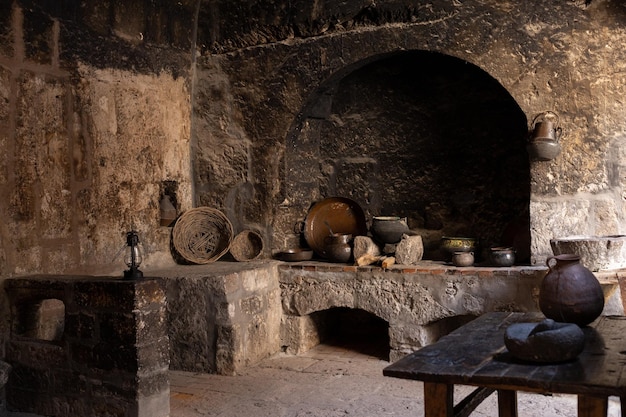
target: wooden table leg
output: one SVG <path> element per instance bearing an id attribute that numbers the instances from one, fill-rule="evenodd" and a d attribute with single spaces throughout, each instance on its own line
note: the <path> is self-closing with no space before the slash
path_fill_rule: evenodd
<path id="1" fill-rule="evenodd" d="M 606 417 L 608 412 L 608 397 L 598 397 L 582 395 L 578 395 L 578 417 Z"/>
<path id="2" fill-rule="evenodd" d="M 440 383 L 434 383 L 424 382 L 424 399 L 425 417 L 453 417 L 453 385 Z"/>
<path id="3" fill-rule="evenodd" d="M 499 417 L 518 417 L 517 406 L 517 395 L 516 391 L 508 390 L 497 390 L 498 406 L 498 413 Z"/>

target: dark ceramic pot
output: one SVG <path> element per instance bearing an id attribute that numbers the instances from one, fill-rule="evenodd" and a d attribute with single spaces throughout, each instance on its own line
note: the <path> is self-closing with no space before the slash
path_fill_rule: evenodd
<path id="1" fill-rule="evenodd" d="M 379 243 L 390 244 L 398 243 L 401 239 L 403 234 L 407 233 L 409 230 L 406 217 L 404 218 L 393 216 L 378 216 L 372 218 L 372 224 L 370 230 L 374 239 Z"/>
<path id="2" fill-rule="evenodd" d="M 346 263 L 352 258 L 352 249 L 351 245 L 352 235 L 350 234 L 334 233 L 325 238 L 324 252 L 328 260 L 332 262 L 342 263 Z"/>
<path id="3" fill-rule="evenodd" d="M 508 267 L 514 265 L 515 261 L 515 249 L 508 247 L 495 247 L 490 249 L 490 259 L 492 264 L 496 266 L 503 267 Z"/>
<path id="4" fill-rule="evenodd" d="M 580 257 L 574 254 L 561 254 L 547 259 L 548 272 L 543 279 L 540 289 L 539 300 L 539 306 L 545 316 L 558 322 L 574 323 L 583 326 L 592 322 L 601 314 L 604 307 L 604 295 L 601 287 L 595 275 L 588 269 L 579 263 Z"/>

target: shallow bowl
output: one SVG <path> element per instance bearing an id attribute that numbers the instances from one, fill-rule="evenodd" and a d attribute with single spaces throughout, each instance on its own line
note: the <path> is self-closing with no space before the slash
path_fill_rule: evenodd
<path id="1" fill-rule="evenodd" d="M 473 238 L 461 237 L 442 237 L 441 242 L 441 249 L 451 254 L 455 252 L 475 252 L 477 247 L 477 239 Z"/>
<path id="2" fill-rule="evenodd" d="M 277 254 L 276 257 L 277 259 L 288 262 L 294 262 L 312 260 L 314 252 L 311 249 L 295 248 L 292 249 L 288 249 L 284 251 Z"/>

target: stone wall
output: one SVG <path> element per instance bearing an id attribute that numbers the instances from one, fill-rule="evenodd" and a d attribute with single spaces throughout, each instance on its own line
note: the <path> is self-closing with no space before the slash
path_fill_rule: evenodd
<path id="1" fill-rule="evenodd" d="M 198 89 L 194 97 L 195 121 L 192 133 L 197 151 L 193 153 L 198 202 L 225 207 L 235 225 L 255 224 L 264 227 L 268 246 L 275 250 L 298 244 L 292 225 L 304 218 L 309 203 L 325 196 L 323 163 L 318 163 L 319 129 L 298 142 L 292 140 L 312 123 L 332 123 L 324 117 L 326 107 L 331 105 L 335 83 L 366 64 L 408 51 L 431 51 L 455 57 L 477 66 L 499 82 L 519 106 L 529 125 L 535 115 L 548 109 L 560 113 L 562 154 L 552 161 L 530 162 L 528 208 L 530 220 L 532 263 L 541 263 L 550 252 L 549 238 L 575 234 L 597 235 L 625 233 L 624 120 L 624 50 L 626 14 L 621 4 L 604 0 L 529 2 L 485 0 L 478 2 L 433 1 L 423 5 L 401 0 L 380 2 L 352 1 L 324 5 L 301 2 L 250 2 L 224 0 L 201 5 L 198 44 L 204 53 L 198 61 Z M 288 169 L 301 173 L 302 184 L 308 183 L 303 193 L 286 182 Z M 302 151 L 313 157 L 311 165 L 291 164 L 289 158 Z M 378 113 L 361 119 L 362 132 L 374 126 L 371 121 L 384 116 Z M 313 116 L 308 119 L 310 103 L 318 103 Z M 357 196 L 364 200 L 377 196 Z"/>
<path id="2" fill-rule="evenodd" d="M 133 227 L 138 231 L 146 256 L 145 267 L 172 263 L 169 247 L 170 228 L 160 226 L 159 202 L 164 194 L 170 194 L 179 212 L 192 207 L 189 148 L 191 119 L 190 96 L 190 73 L 194 7 L 180 2 L 147 6 L 144 1 L 94 3 L 25 1 L 2 1 L 0 5 L 0 144 L 3 150 L 0 160 L 0 212 L 4 220 L 0 228 L 0 282 L 7 277 L 32 273 L 102 272 L 123 274 L 123 257 L 116 255 L 125 242 L 125 233 Z M 4 340 L 8 304 L 5 300 L 0 303 L 0 339 Z"/>

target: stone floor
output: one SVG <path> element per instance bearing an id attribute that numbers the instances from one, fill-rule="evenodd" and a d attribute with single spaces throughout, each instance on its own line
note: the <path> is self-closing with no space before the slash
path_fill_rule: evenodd
<path id="1" fill-rule="evenodd" d="M 232 417 L 333 417 L 337 416 L 376 417 L 382 416 L 409 417 L 423 416 L 423 396 L 421 383 L 382 376 L 382 369 L 390 363 L 380 359 L 377 352 L 350 347 L 322 344 L 300 356 L 277 355 L 247 369 L 237 376 L 222 376 L 172 371 L 171 376 L 171 417 L 190 417 L 209 416 Z M 544 395 L 520 393 L 518 397 L 519 417 L 576 416 L 576 397 L 568 395 Z M 495 393 L 475 410 L 473 417 L 492 417 L 497 414 Z M 610 398 L 609 417 L 620 417 L 620 407 L 618 398 Z M 457 399 L 471 391 L 472 387 L 458 387 Z"/>

